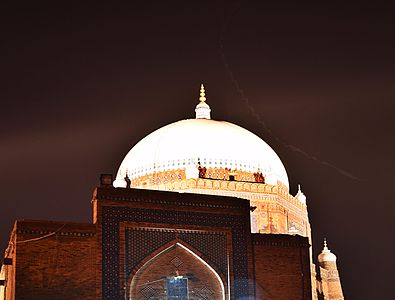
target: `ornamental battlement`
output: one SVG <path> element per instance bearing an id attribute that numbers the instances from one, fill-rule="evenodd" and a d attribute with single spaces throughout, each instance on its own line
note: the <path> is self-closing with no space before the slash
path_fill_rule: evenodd
<path id="1" fill-rule="evenodd" d="M 156 173 L 142 176 L 131 181 L 131 187 L 138 188 L 154 189 L 170 191 L 181 191 L 194 190 L 191 192 L 198 192 L 198 190 L 208 190 L 213 194 L 239 197 L 251 200 L 276 200 L 270 194 L 281 198 L 282 202 L 288 203 L 307 213 L 307 209 L 306 204 L 290 194 L 288 188 L 278 180 L 276 185 L 269 184 L 262 182 L 256 182 L 250 181 L 254 174 L 246 172 L 241 172 L 235 171 L 234 174 L 238 174 L 240 180 L 230 180 L 229 173 L 226 169 L 220 169 L 207 173 L 208 178 L 186 178 L 185 170 L 179 169 L 176 170 Z"/>
<path id="2" fill-rule="evenodd" d="M 178 192 L 183 192 L 199 194 L 206 194 L 241 198 L 249 200 L 253 209 L 251 213 L 251 232 L 266 233 L 297 234 L 304 236 L 310 236 L 310 226 L 308 221 L 307 208 L 306 204 L 288 193 L 288 188 L 279 181 L 276 186 L 265 183 L 208 178 L 194 178 L 186 179 L 184 170 L 176 170 L 155 174 L 147 175 L 131 181 L 131 187 L 139 189 L 147 189 Z"/>

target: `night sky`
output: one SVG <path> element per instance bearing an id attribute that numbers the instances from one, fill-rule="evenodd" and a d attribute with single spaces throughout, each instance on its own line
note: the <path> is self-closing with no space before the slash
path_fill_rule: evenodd
<path id="1" fill-rule="evenodd" d="M 0 185 L 1 197 L 0 220 L 0 251 L 4 251 L 15 219 L 43 219 L 91 222 L 91 196 L 101 173 L 116 173 L 120 163 L 131 147 L 152 131 L 177 120 L 194 117 L 200 83 L 204 81 L 213 119 L 230 121 L 252 131 L 272 146 L 284 163 L 290 180 L 290 192 L 295 196 L 298 182 L 306 195 L 313 233 L 315 257 L 322 248 L 322 238 L 327 236 L 329 247 L 338 257 L 338 266 L 346 299 L 387 299 L 393 292 L 395 209 L 393 191 L 395 179 L 394 165 L 395 59 L 395 10 L 379 2 L 328 4 L 274 1 L 141 1 L 122 5 L 84 1 L 75 5 L 68 1 L 54 1 L 40 5 L 36 0 L 2 7 L 0 14 L 1 37 L 0 58 Z"/>

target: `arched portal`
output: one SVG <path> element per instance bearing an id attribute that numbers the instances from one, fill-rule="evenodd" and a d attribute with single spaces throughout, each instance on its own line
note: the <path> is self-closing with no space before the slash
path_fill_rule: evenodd
<path id="1" fill-rule="evenodd" d="M 136 300 L 198 300 L 206 299 L 215 300 L 225 300 L 225 290 L 224 283 L 219 274 L 204 260 L 188 247 L 180 242 L 176 242 L 147 260 L 138 270 L 131 275 L 129 281 L 130 285 L 129 292 L 129 299 Z"/>

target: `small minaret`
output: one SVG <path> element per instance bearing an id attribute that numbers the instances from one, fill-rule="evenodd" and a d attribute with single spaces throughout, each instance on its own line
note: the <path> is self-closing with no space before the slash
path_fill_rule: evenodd
<path id="1" fill-rule="evenodd" d="M 295 198 L 296 198 L 301 202 L 304 204 L 306 204 L 306 197 L 302 191 L 301 192 L 301 187 L 299 183 L 298 186 L 298 192 L 295 196 Z"/>
<path id="2" fill-rule="evenodd" d="M 211 119 L 211 118 L 210 114 L 211 110 L 209 106 L 206 102 L 205 91 L 203 83 L 201 85 L 200 91 L 200 95 L 199 99 L 200 103 L 197 105 L 195 110 L 196 114 L 196 119 Z"/>
<path id="3" fill-rule="evenodd" d="M 337 259 L 335 254 L 334 254 L 328 249 L 326 239 L 324 239 L 324 247 L 322 251 L 318 256 L 319 268 L 320 268 L 321 284 L 322 289 L 321 290 L 325 300 L 344 300 L 341 285 L 339 274 L 337 268 L 336 261 Z"/>

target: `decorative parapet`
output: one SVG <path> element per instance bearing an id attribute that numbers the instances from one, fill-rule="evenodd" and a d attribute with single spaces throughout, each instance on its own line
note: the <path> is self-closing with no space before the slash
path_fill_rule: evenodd
<path id="1" fill-rule="evenodd" d="M 185 170 L 180 168 L 180 169 L 157 172 L 140 176 L 131 180 L 131 186 L 138 188 L 149 188 L 154 189 L 153 187 L 166 185 L 170 185 L 170 191 L 173 184 L 179 183 L 186 180 L 194 180 L 200 184 L 200 181 L 205 181 L 206 183 L 202 185 L 212 189 L 220 188 L 224 188 L 228 190 L 241 190 L 249 192 L 266 193 L 272 193 L 280 195 L 284 197 L 292 197 L 296 204 L 305 205 L 289 194 L 289 190 L 284 184 L 279 181 L 277 181 L 276 185 L 272 185 L 262 182 L 256 182 L 254 178 L 255 173 L 238 170 L 232 170 L 225 168 L 208 168 L 205 172 L 204 178 L 187 178 Z M 234 180 L 230 180 L 230 174 L 235 174 L 233 175 Z M 222 183 L 214 183 L 210 186 L 209 182 L 216 182 L 219 181 Z"/>
<path id="2" fill-rule="evenodd" d="M 262 233 L 296 234 L 306 236 L 311 236 L 306 204 L 290 194 L 288 188 L 278 180 L 276 184 L 270 184 L 263 182 L 254 182 L 254 174 L 246 172 L 237 172 L 231 173 L 229 169 L 220 168 L 214 169 L 209 168 L 204 170 L 203 178 L 186 178 L 184 170 L 180 169 L 169 171 L 165 171 L 139 177 L 132 181 L 132 187 L 139 189 L 193 193 L 194 194 L 205 194 L 230 197 L 234 197 L 249 200 L 253 209 L 251 215 L 251 231 Z M 230 174 L 237 174 L 237 178 L 230 178 Z M 225 204 L 229 201 L 225 199 Z"/>
<path id="3" fill-rule="evenodd" d="M 269 200 L 270 195 L 275 196 L 270 200 L 277 201 L 281 198 L 280 202 L 287 202 L 297 207 L 303 211 L 307 211 L 307 206 L 291 195 L 289 194 L 288 190 L 284 185 L 280 183 L 277 185 L 272 185 L 260 183 L 236 181 L 220 180 L 206 179 L 200 178 L 196 179 L 192 178 L 193 179 L 186 179 L 153 185 L 135 186 L 137 188 L 142 188 L 163 190 L 170 191 L 182 191 L 193 190 L 193 192 L 199 192 L 195 190 L 210 190 L 210 193 L 214 194 L 246 198 L 253 201 L 256 200 Z M 220 193 L 215 193 L 216 190 L 221 191 Z"/>

